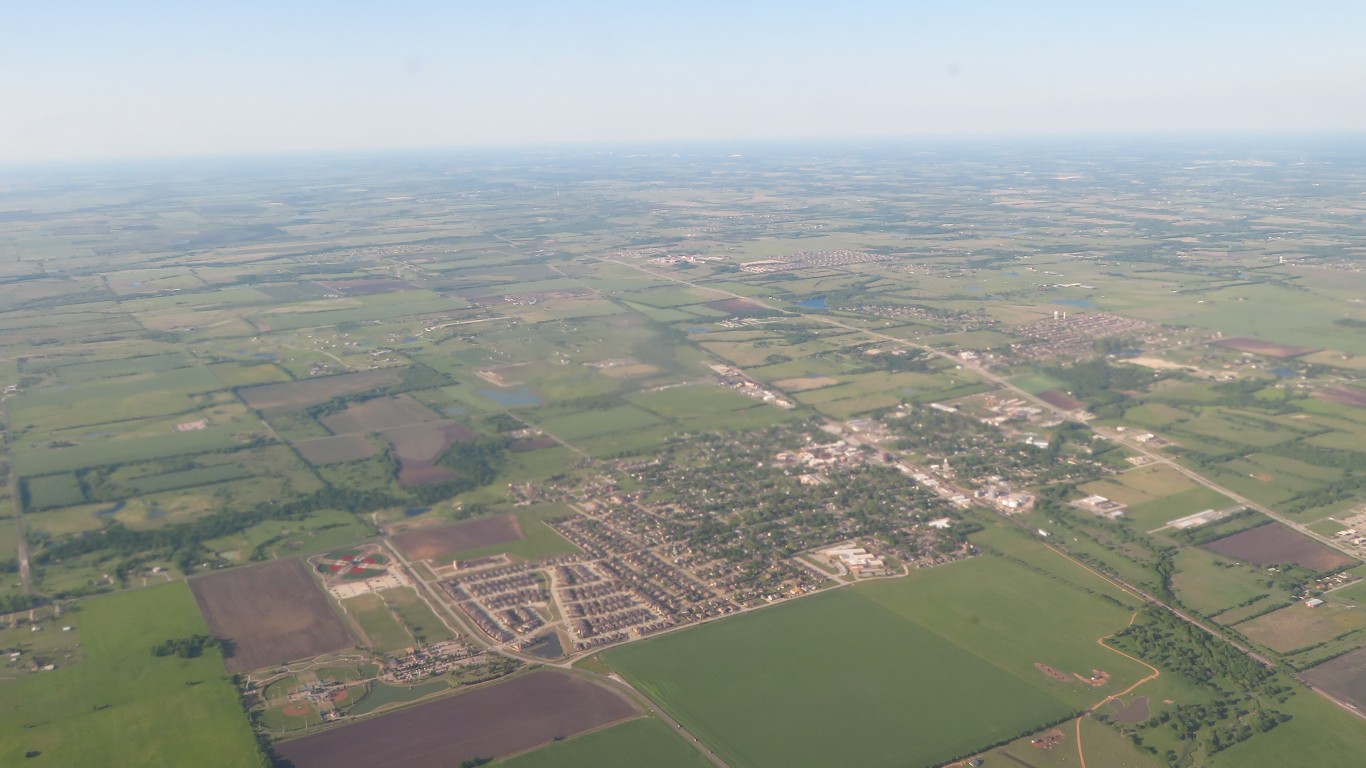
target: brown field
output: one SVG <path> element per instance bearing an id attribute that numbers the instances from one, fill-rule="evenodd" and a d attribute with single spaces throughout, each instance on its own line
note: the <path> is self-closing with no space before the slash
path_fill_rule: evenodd
<path id="1" fill-rule="evenodd" d="M 1327 401 L 1359 408 L 1366 408 L 1366 391 L 1349 387 L 1337 387 L 1314 391 L 1314 396 Z"/>
<path id="2" fill-rule="evenodd" d="M 832 386 L 841 383 L 837 378 L 822 376 L 820 377 L 800 377 L 781 380 L 774 382 L 774 386 L 789 392 L 800 392 Z"/>
<path id="3" fill-rule="evenodd" d="M 390 540 L 411 560 L 425 560 L 492 545 L 520 541 L 523 537 L 516 516 L 506 514 L 457 523 L 453 525 L 412 530 L 393 536 Z"/>
<path id="4" fill-rule="evenodd" d="M 709 308 L 735 315 L 759 314 L 771 311 L 759 304 L 743 299 L 733 298 L 729 299 L 708 302 L 703 305 Z"/>
<path id="5" fill-rule="evenodd" d="M 1314 608 L 1297 603 L 1240 624 L 1237 629 L 1250 639 L 1280 653 L 1285 653 L 1326 641 L 1346 632 L 1366 626 L 1366 612 L 1343 605 L 1330 603 Z"/>
<path id="6" fill-rule="evenodd" d="M 296 768 L 452 768 L 466 761 L 502 757 L 637 715 L 638 708 L 624 697 L 607 688 L 560 670 L 542 670 L 507 682 L 276 745 L 275 752 Z"/>
<path id="7" fill-rule="evenodd" d="M 377 433 L 392 445 L 400 468 L 398 481 L 401 486 L 426 484 L 458 478 L 457 473 L 434 463 L 451 444 L 475 437 L 475 433 L 463 426 L 453 422 L 446 421 L 414 425 L 385 430 Z"/>
<path id="8" fill-rule="evenodd" d="M 283 560 L 217 573 L 190 580 L 190 586 L 212 634 L 231 642 L 232 654 L 225 659 L 227 671 L 236 673 L 340 650 L 353 644 L 354 640 L 301 560 Z"/>
<path id="9" fill-rule="evenodd" d="M 1293 563 L 1318 572 L 1332 571 L 1355 564 L 1355 560 L 1295 532 L 1277 523 L 1269 523 L 1205 544 L 1204 548 L 1222 555 L 1261 565 L 1268 565 L 1280 563 Z"/>
<path id="10" fill-rule="evenodd" d="M 1048 390 L 1034 395 L 1039 399 L 1057 408 L 1067 411 L 1077 410 L 1083 407 L 1085 404 L 1057 390 Z"/>
<path id="11" fill-rule="evenodd" d="M 336 281 L 318 281 L 319 285 L 347 296 L 361 296 L 413 290 L 417 287 L 404 281 L 396 279 L 374 278 L 370 279 L 340 280 Z"/>
<path id="12" fill-rule="evenodd" d="M 334 435 L 362 432 L 373 432 L 439 420 L 439 416 L 429 408 L 405 395 L 377 398 L 349 406 L 343 411 L 323 418 L 322 422 Z"/>
<path id="13" fill-rule="evenodd" d="M 326 402 L 337 396 L 357 394 L 381 387 L 398 384 L 400 380 L 397 369 L 380 370 L 321 377 L 291 382 L 250 387 L 239 390 L 239 394 L 251 408 L 267 413 L 291 411 Z"/>
<path id="14" fill-rule="evenodd" d="M 1366 709 L 1366 647 L 1351 652 L 1328 661 L 1310 669 L 1299 676 L 1301 680 L 1355 705 L 1359 709 Z"/>
<path id="15" fill-rule="evenodd" d="M 1239 351 L 1262 355 L 1282 358 L 1295 357 L 1308 354 L 1317 351 L 1316 349 L 1272 342 L 1244 337 L 1236 337 L 1210 342 L 1210 345 L 1228 348 Z"/>
<path id="16" fill-rule="evenodd" d="M 318 438 L 301 441 L 294 444 L 295 448 L 305 460 L 316 466 L 368 458 L 375 453 L 374 447 L 362 434 L 346 434 L 330 437 Z"/>

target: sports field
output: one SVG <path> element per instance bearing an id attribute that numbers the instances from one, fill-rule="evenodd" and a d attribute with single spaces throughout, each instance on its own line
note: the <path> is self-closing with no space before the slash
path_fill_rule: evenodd
<path id="1" fill-rule="evenodd" d="M 197 658 L 155 657 L 149 648 L 160 641 L 209 632 L 184 581 L 83 601 L 68 619 L 81 630 L 85 658 L 74 666 L 0 682 L 0 766 L 60 766 L 64 768 L 180 768 L 186 765 L 255 768 L 260 765 L 252 733 L 232 685 L 223 673 L 222 655 L 214 648 Z"/>
<path id="2" fill-rule="evenodd" d="M 1000 558 L 983 558 L 895 579 L 813 597 L 608 652 L 602 657 L 735 766 L 934 766 L 1062 718 L 1137 680 L 1142 667 L 1096 644 L 1096 638 L 1124 627 L 1129 613 L 1095 597 Z M 1106 687 L 1093 687 L 1072 673 L 1087 675 L 1099 668 L 1113 675 Z M 1060 681 L 1038 671 L 1040 663 L 1064 672 Z"/>

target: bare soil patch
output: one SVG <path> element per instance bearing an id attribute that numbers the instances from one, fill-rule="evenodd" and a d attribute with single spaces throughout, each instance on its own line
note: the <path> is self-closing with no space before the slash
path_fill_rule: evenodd
<path id="1" fill-rule="evenodd" d="M 517 519 L 514 515 L 508 514 L 466 521 L 447 526 L 414 529 L 394 536 L 390 540 L 411 560 L 426 560 L 483 547 L 517 541 L 523 538 Z"/>
<path id="2" fill-rule="evenodd" d="M 1225 347 L 1239 351 L 1268 356 L 1283 358 L 1295 357 L 1308 354 L 1317 351 L 1316 349 L 1272 342 L 1245 337 L 1236 337 L 1209 342 L 1211 346 Z"/>
<path id="3" fill-rule="evenodd" d="M 340 650 L 354 644 L 353 638 L 313 579 L 304 563 L 298 560 L 283 560 L 209 575 L 189 580 L 192 591 L 209 628 L 214 635 L 229 641 L 230 654 L 225 660 L 228 672 L 236 673 Z"/>
<path id="4" fill-rule="evenodd" d="M 438 420 L 439 416 L 429 408 L 406 395 L 378 398 L 349 406 L 343 411 L 323 418 L 322 423 L 332 432 L 337 435 L 361 432 L 374 432 Z"/>
<path id="5" fill-rule="evenodd" d="M 1048 390 L 1034 395 L 1039 399 L 1057 408 L 1067 411 L 1077 410 L 1083 407 L 1084 403 L 1071 397 L 1060 391 L 1056 390 Z"/>
<path id="6" fill-rule="evenodd" d="M 1366 391 L 1348 387 L 1335 387 L 1314 392 L 1315 396 L 1326 401 L 1358 408 L 1366 408 Z"/>
<path id="7" fill-rule="evenodd" d="M 1052 729 L 1031 740 L 1031 745 L 1040 749 L 1046 750 L 1050 750 L 1062 743 L 1065 734 L 1059 729 Z"/>
<path id="8" fill-rule="evenodd" d="M 1322 689 L 1330 694 L 1353 704 L 1359 709 L 1366 709 L 1366 647 L 1351 652 L 1314 667 L 1298 676 L 1308 684 Z"/>
<path id="9" fill-rule="evenodd" d="M 841 383 L 837 378 L 821 376 L 823 377 L 802 377 L 785 379 L 774 382 L 774 386 L 789 392 L 802 392 L 831 386 Z"/>
<path id="10" fill-rule="evenodd" d="M 418 287 L 398 279 L 373 278 L 364 279 L 333 281 L 319 281 L 318 284 L 338 293 L 348 296 L 371 295 L 414 290 Z"/>
<path id="11" fill-rule="evenodd" d="M 1355 563 L 1352 559 L 1277 523 L 1273 522 L 1219 539 L 1203 546 L 1209 550 L 1219 554 L 1262 565 L 1281 563 L 1293 563 L 1318 572 L 1333 571 Z"/>
<path id="12" fill-rule="evenodd" d="M 456 472 L 435 463 L 448 447 L 457 442 L 474 438 L 477 434 L 456 422 L 445 421 L 425 424 L 418 424 L 381 431 L 379 435 L 389 442 L 399 463 L 398 483 L 402 486 L 418 485 L 454 479 L 459 476 Z"/>
<path id="13" fill-rule="evenodd" d="M 275 413 L 291 411 L 326 402 L 337 396 L 356 394 L 399 383 L 399 375 L 396 369 L 379 370 L 319 377 L 291 382 L 250 387 L 239 390 L 239 394 L 250 407 L 264 413 Z"/>
<path id="14" fill-rule="evenodd" d="M 1069 683 L 1073 682 L 1073 678 L 1066 673 L 1062 671 L 1045 664 L 1035 662 L 1034 667 L 1047 676 L 1060 682 Z"/>
<path id="15" fill-rule="evenodd" d="M 315 466 L 364 459 L 374 455 L 375 451 L 374 446 L 361 434 L 346 434 L 297 442 L 293 445 L 304 459 Z"/>
<path id="16" fill-rule="evenodd" d="M 449 768 L 465 761 L 506 756 L 631 717 L 639 711 L 630 701 L 608 688 L 559 670 L 543 670 L 496 685 L 276 745 L 276 752 L 297 768 Z"/>

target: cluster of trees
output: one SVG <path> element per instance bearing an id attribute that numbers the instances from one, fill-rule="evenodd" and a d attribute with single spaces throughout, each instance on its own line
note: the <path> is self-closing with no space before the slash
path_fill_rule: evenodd
<path id="1" fill-rule="evenodd" d="M 1043 372 L 1049 376 L 1065 383 L 1072 397 L 1082 400 L 1094 411 L 1100 407 L 1118 403 L 1125 399 L 1124 390 L 1137 390 L 1145 388 L 1161 378 L 1162 374 L 1147 369 L 1129 365 L 1115 366 L 1101 358 L 1064 367 L 1058 366 L 1045 368 Z"/>
<path id="2" fill-rule="evenodd" d="M 163 657 L 172 655 L 187 659 L 200 657 L 206 649 L 221 646 L 220 641 L 211 635 L 195 634 L 187 637 L 168 639 L 152 647 L 151 651 L 154 656 Z"/>
<path id="3" fill-rule="evenodd" d="M 1290 715 L 1265 706 L 1270 702 L 1285 702 L 1293 690 L 1278 672 L 1261 664 L 1224 641 L 1178 618 L 1163 608 L 1151 606 L 1144 611 L 1144 621 L 1136 623 L 1117 635 L 1113 641 L 1124 650 L 1159 665 L 1187 681 L 1211 690 L 1216 695 L 1208 703 L 1178 705 L 1141 725 L 1140 730 L 1167 726 L 1178 739 L 1199 744 L 1209 753 L 1217 752 L 1261 732 L 1266 732 L 1291 719 Z M 1146 750 L 1155 754 L 1156 749 L 1148 745 Z"/>

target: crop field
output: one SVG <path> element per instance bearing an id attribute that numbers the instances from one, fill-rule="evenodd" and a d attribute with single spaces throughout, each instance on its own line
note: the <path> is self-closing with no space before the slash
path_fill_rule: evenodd
<path id="1" fill-rule="evenodd" d="M 516 516 L 509 514 L 466 521 L 447 526 L 417 528 L 392 536 L 391 540 L 409 560 L 428 560 L 461 552 L 514 542 L 522 539 L 522 532 Z"/>
<path id="2" fill-rule="evenodd" d="M 302 561 L 291 559 L 222 572 L 191 580 L 191 586 L 206 622 L 216 636 L 232 642 L 232 652 L 225 661 L 230 672 L 250 671 L 272 664 L 317 656 L 351 646 L 353 639 Z"/>
<path id="3" fill-rule="evenodd" d="M 175 768 L 191 765 L 255 768 L 260 764 L 251 729 L 244 718 L 232 684 L 224 677 L 221 653 L 211 648 L 198 658 L 155 657 L 149 647 L 167 639 L 208 632 L 183 581 L 86 601 L 68 619 L 81 630 L 84 659 L 70 667 L 60 663 L 55 671 L 0 681 L 0 765 L 49 765 L 67 768 Z"/>
<path id="4" fill-rule="evenodd" d="M 454 443 L 475 438 L 475 433 L 458 423 L 446 421 L 418 424 L 386 430 L 377 434 L 390 443 L 399 464 L 399 485 L 417 485 L 451 479 L 457 476 L 455 472 L 434 462 Z"/>
<path id="5" fill-rule="evenodd" d="M 273 413 L 300 409 L 326 402 L 334 397 L 358 394 L 399 383 L 398 370 L 385 369 L 381 370 L 313 378 L 308 380 L 257 386 L 239 390 L 239 394 L 249 406 L 264 413 Z"/>
<path id="6" fill-rule="evenodd" d="M 505 682 L 276 745 L 276 751 L 296 768 L 369 768 L 380 764 L 394 768 L 450 768 L 466 761 L 510 755 L 634 716 L 638 709 L 622 695 L 570 673 L 546 669 Z"/>
<path id="7" fill-rule="evenodd" d="M 1271 523 L 1225 537 L 1205 545 L 1206 549 L 1227 556 L 1262 565 L 1281 563 L 1294 563 L 1320 573 L 1333 571 L 1356 564 L 1354 560 L 1329 548 L 1276 523 Z"/>
<path id="8" fill-rule="evenodd" d="M 659 424 L 661 420 L 649 412 L 633 406 L 620 406 L 615 408 L 582 412 L 547 419 L 540 424 L 547 432 L 571 443 L 581 439 L 606 434 L 637 430 Z"/>
<path id="9" fill-rule="evenodd" d="M 359 432 L 374 432 L 438 420 L 438 416 L 428 408 L 405 394 L 392 397 L 378 398 L 351 405 L 343 411 L 323 418 L 322 422 L 331 432 L 338 435 Z"/>
<path id="10" fill-rule="evenodd" d="M 346 434 L 329 437 L 323 437 L 303 440 L 293 444 L 303 459 L 316 466 L 364 459 L 375 455 L 374 445 L 362 434 Z"/>
<path id="11" fill-rule="evenodd" d="M 1335 696 L 1352 703 L 1361 709 L 1366 709 L 1366 647 L 1335 658 L 1312 668 L 1300 675 L 1301 679 L 1310 684 L 1323 689 Z"/>
<path id="12" fill-rule="evenodd" d="M 1106 689 L 1053 680 L 1035 669 L 1036 662 L 1087 675 L 1094 668 L 1109 671 L 1115 684 L 1140 677 L 1141 667 L 1095 644 L 1096 638 L 1122 628 L 1128 617 L 1123 610 L 1002 559 L 982 558 L 918 573 L 913 577 L 815 597 L 606 652 L 603 659 L 640 685 L 734 765 L 937 764 L 1099 699 Z M 763 669 L 801 669 L 802 675 L 771 676 Z M 982 689 L 995 692 L 989 701 L 973 695 Z M 1066 624 L 1070 632 L 1061 637 L 1050 628 Z"/>
<path id="13" fill-rule="evenodd" d="M 653 768 L 709 768 L 712 764 L 692 746 L 660 720 L 653 718 L 637 718 L 614 726 L 553 744 L 538 750 L 495 763 L 506 768 L 637 768 L 644 765 Z"/>

